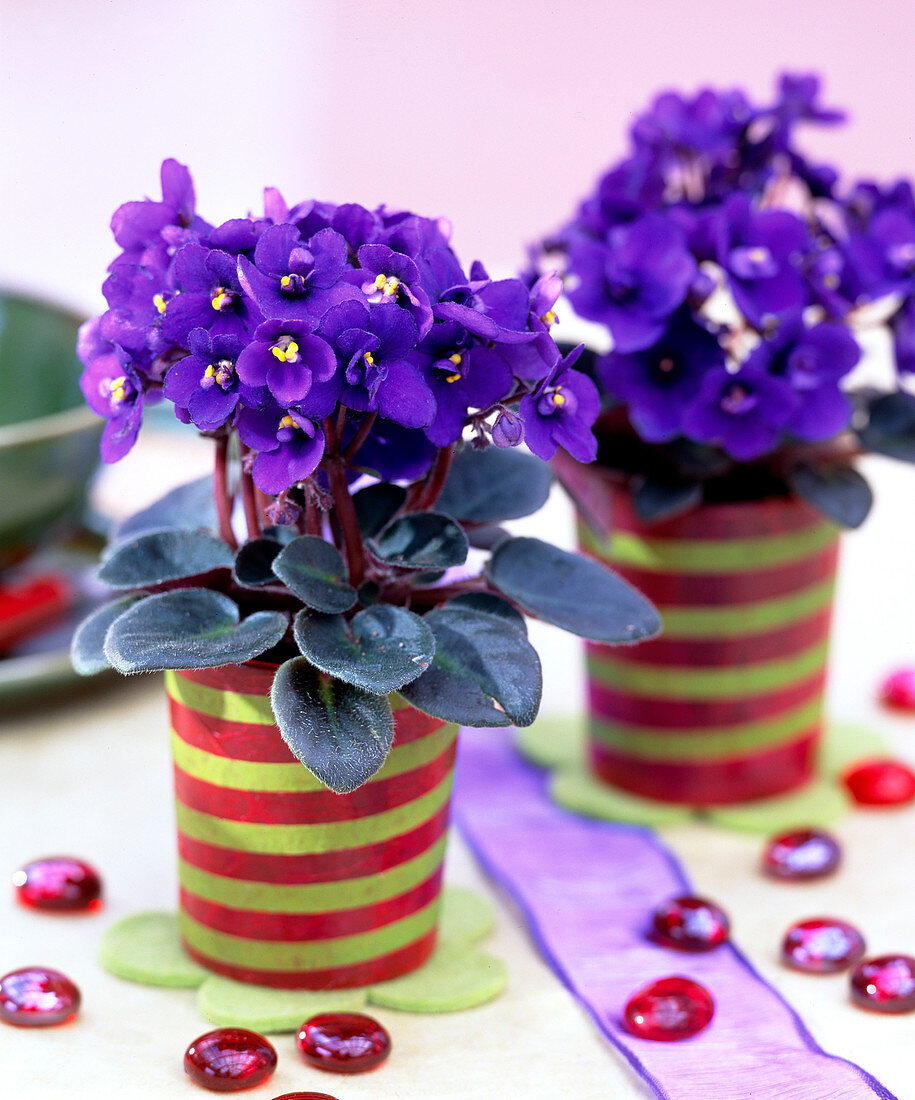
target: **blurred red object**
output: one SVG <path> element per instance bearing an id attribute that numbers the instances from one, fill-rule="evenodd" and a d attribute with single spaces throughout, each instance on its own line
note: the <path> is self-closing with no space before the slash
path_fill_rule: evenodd
<path id="1" fill-rule="evenodd" d="M 882 681 L 878 693 L 879 701 L 886 707 L 915 713 L 915 666 L 908 666 L 896 670 L 891 673 Z"/>
<path id="2" fill-rule="evenodd" d="M 55 621 L 72 605 L 75 595 L 71 584 L 62 576 L 54 574 L 35 576 L 9 585 L 0 584 L 0 653 L 12 647 Z"/>

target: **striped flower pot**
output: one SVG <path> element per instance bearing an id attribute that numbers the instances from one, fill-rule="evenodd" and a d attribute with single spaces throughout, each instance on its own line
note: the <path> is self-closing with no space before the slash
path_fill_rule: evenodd
<path id="1" fill-rule="evenodd" d="M 646 527 L 634 514 L 628 493 L 604 481 L 604 502 L 609 511 L 608 537 L 601 537 L 583 521 L 578 528 L 583 549 L 606 562 L 656 604 L 663 618 L 664 633 L 657 639 L 631 647 L 588 646 L 589 744 L 593 771 L 609 784 L 649 798 L 698 806 L 749 801 L 790 791 L 811 779 L 822 725 L 828 637 L 838 551 L 838 530 L 798 498 L 773 498 L 752 502 L 708 505 L 681 517 Z"/>
<path id="2" fill-rule="evenodd" d="M 396 742 L 383 768 L 370 782 L 349 795 L 337 795 L 321 785 L 290 753 L 273 722 L 268 696 L 275 666 L 253 662 L 246 665 L 166 674 L 174 756 L 178 830 L 181 931 L 186 949 L 203 966 L 234 979 L 283 988 L 342 988 L 385 980 L 417 968 L 430 956 L 435 942 L 457 728 L 407 707 L 395 710 Z"/>

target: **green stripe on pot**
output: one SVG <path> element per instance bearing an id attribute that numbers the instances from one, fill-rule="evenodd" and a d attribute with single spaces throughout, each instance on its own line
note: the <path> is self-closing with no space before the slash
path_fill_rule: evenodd
<path id="1" fill-rule="evenodd" d="M 665 637 L 688 638 L 693 639 L 727 637 L 737 638 L 790 625 L 824 609 L 831 602 L 836 582 L 832 578 L 778 599 L 725 606 L 693 607 L 689 606 L 668 607 L 661 610 Z"/>
<path id="2" fill-rule="evenodd" d="M 228 849 L 272 855 L 306 854 L 362 847 L 383 841 L 411 830 L 431 818 L 448 802 L 453 777 L 450 773 L 431 791 L 409 803 L 381 813 L 349 821 L 296 825 L 284 825 L 240 822 L 219 818 L 190 809 L 178 801 L 176 807 L 178 829 L 189 838 Z"/>
<path id="3" fill-rule="evenodd" d="M 433 928 L 437 920 L 440 899 L 436 899 L 421 910 L 377 929 L 349 936 L 295 943 L 252 940 L 210 930 L 185 914 L 179 916 L 180 930 L 187 943 L 202 954 L 226 964 L 266 970 L 289 971 L 332 968 L 360 963 L 391 953 L 418 940 Z"/>
<path id="4" fill-rule="evenodd" d="M 624 532 L 616 532 L 610 539 L 602 540 L 584 526 L 580 527 L 580 540 L 585 549 L 615 563 L 663 573 L 744 573 L 795 562 L 823 550 L 834 542 L 838 534 L 838 528 L 830 524 L 822 524 L 798 532 L 767 537 L 730 540 L 682 540 L 645 538 Z"/>
<path id="5" fill-rule="evenodd" d="M 636 758 L 669 762 L 700 762 L 704 760 L 719 760 L 789 743 L 813 728 L 821 716 L 822 692 L 813 699 L 777 718 L 691 734 L 607 722 L 591 717 L 590 731 L 596 743 Z"/>
<path id="6" fill-rule="evenodd" d="M 588 673 L 599 684 L 631 694 L 639 694 L 651 698 L 666 698 L 686 700 L 737 698 L 773 691 L 801 682 L 811 676 L 824 666 L 829 642 L 823 641 L 797 655 L 768 662 L 715 668 L 693 668 L 637 664 L 589 652 L 587 663 Z"/>
<path id="7" fill-rule="evenodd" d="M 394 898 L 426 881 L 438 868 L 444 856 L 447 838 L 443 836 L 421 855 L 381 873 L 340 881 L 302 885 L 281 885 L 242 881 L 208 873 L 182 861 L 179 862 L 179 879 L 183 887 L 198 898 L 232 908 L 260 912 L 308 914 L 356 909 Z"/>
<path id="8" fill-rule="evenodd" d="M 275 722 L 269 697 L 235 692 L 207 687 L 184 678 L 168 670 L 165 674 L 166 691 L 175 702 L 209 716 L 238 722 L 273 726 Z"/>
<path id="9" fill-rule="evenodd" d="M 185 742 L 173 730 L 171 740 L 175 763 L 185 772 L 194 778 L 215 785 L 235 790 L 281 793 L 307 793 L 327 790 L 325 786 L 302 765 L 297 763 L 262 763 L 236 760 L 209 753 Z M 382 768 L 370 782 L 403 774 L 426 765 L 448 750 L 457 736 L 457 725 L 448 725 L 426 736 L 399 746 L 395 744 Z"/>

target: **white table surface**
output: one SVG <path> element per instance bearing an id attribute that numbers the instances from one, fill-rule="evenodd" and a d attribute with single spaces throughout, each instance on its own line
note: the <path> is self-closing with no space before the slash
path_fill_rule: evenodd
<path id="1" fill-rule="evenodd" d="M 62 969 L 80 985 L 84 1000 L 79 1019 L 68 1027 L 31 1030 L 0 1027 L 0 1098 L 36 1100 L 204 1096 L 182 1071 L 182 1053 L 190 1041 L 209 1027 L 196 1011 L 194 992 L 155 989 L 123 982 L 105 973 L 94 959 L 101 934 L 112 921 L 141 910 L 173 908 L 176 890 L 172 797 L 164 701 L 158 679 L 144 677 L 68 701 L 0 716 L 0 876 L 43 854 L 70 853 L 94 862 L 106 880 L 106 905 L 96 916 L 65 918 L 29 912 L 0 892 L 0 973 L 34 963 Z M 349 1078 L 320 1073 L 301 1062 L 290 1035 L 276 1037 L 280 1065 L 270 1083 L 249 1093 L 267 1098 L 296 1089 L 328 1092 L 342 1100 L 461 1100 L 506 1097 L 634 1100 L 651 1094 L 605 1041 L 535 951 L 512 904 L 492 891 L 457 836 L 451 836 L 447 880 L 491 894 L 498 909 L 498 930 L 483 946 L 509 963 L 510 987 L 496 1002 L 465 1013 L 423 1017 L 370 1008 L 391 1030 L 395 1053 L 378 1072 Z M 664 831 L 664 838 L 684 863 L 698 891 L 717 899 L 731 914 L 735 938 L 761 972 L 797 1007 L 822 1047 L 861 1063 L 902 1100 L 915 1100 L 915 1016 L 886 1017 L 857 1010 L 846 1001 L 846 976 L 810 977 L 781 968 L 775 955 L 783 930 L 796 919 L 833 914 L 859 924 L 873 953 L 915 952 L 915 809 L 853 813 L 835 828 L 847 856 L 841 872 L 830 880 L 799 886 L 772 883 L 757 872 L 761 840 L 693 824 Z M 915 764 L 915 720 L 879 712 L 871 700 L 879 676 L 899 663 L 915 661 L 915 568 L 914 471 L 873 460 L 866 465 L 878 489 L 878 506 L 866 527 L 845 540 L 835 632 L 830 692 L 833 714 L 868 721 L 886 734 L 895 753 Z M 141 448 L 102 485 L 101 499 L 111 501 L 128 486 L 138 507 L 163 485 L 187 479 L 204 467 L 204 451 L 170 441 Z M 534 636 L 546 666 L 545 711 L 567 713 L 579 706 L 581 674 L 577 642 L 535 623 Z M 559 498 L 523 529 L 572 544 L 569 507 Z"/>

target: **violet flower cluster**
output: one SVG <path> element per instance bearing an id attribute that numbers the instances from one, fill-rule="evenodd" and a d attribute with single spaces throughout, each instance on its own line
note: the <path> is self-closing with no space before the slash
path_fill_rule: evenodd
<path id="1" fill-rule="evenodd" d="M 413 480 L 427 471 L 438 450 L 456 443 L 468 427 L 475 443 L 514 447 L 523 441 L 540 457 L 549 458 L 559 445 L 583 460 L 593 459 L 597 447 L 591 429 L 600 405 L 591 379 L 572 368 L 574 354 L 563 359 L 549 332 L 562 282 L 550 273 L 529 286 L 517 279 L 492 280 L 479 262 L 466 273 L 450 247 L 448 223 L 403 212 L 309 201 L 289 207 L 277 190 L 266 190 L 264 215 L 235 218 L 214 227 L 197 214 L 189 170 L 171 159 L 161 166 L 162 199 L 125 203 L 113 216 L 112 229 L 120 249 L 103 288 L 109 309 L 82 329 L 79 350 L 85 369 L 81 382 L 88 404 L 106 421 L 101 454 L 108 463 L 120 458 L 133 446 L 146 404 L 166 398 L 179 419 L 217 437 L 237 430 L 257 487 L 276 496 L 315 473 L 323 456 L 328 422 L 341 428 L 354 465 L 387 480 Z"/>
<path id="2" fill-rule="evenodd" d="M 908 180 L 886 187 L 863 181 L 844 189 L 835 168 L 808 160 L 794 144 L 799 123 L 836 124 L 845 116 L 819 104 L 816 76 L 783 75 L 773 104 L 757 105 L 742 90 L 703 90 L 691 98 L 666 91 L 632 124 L 630 153 L 605 174 L 571 220 L 545 248 L 565 252 L 567 296 L 579 316 L 608 327 L 614 350 L 595 361 L 595 376 L 605 396 L 625 406 L 633 428 L 649 444 L 685 439 L 721 448 L 735 459 L 749 462 L 789 442 L 814 443 L 831 439 L 850 426 L 854 407 L 842 384 L 862 356 L 857 331 L 871 324 L 890 324 L 899 378 L 915 375 L 915 196 Z"/>

